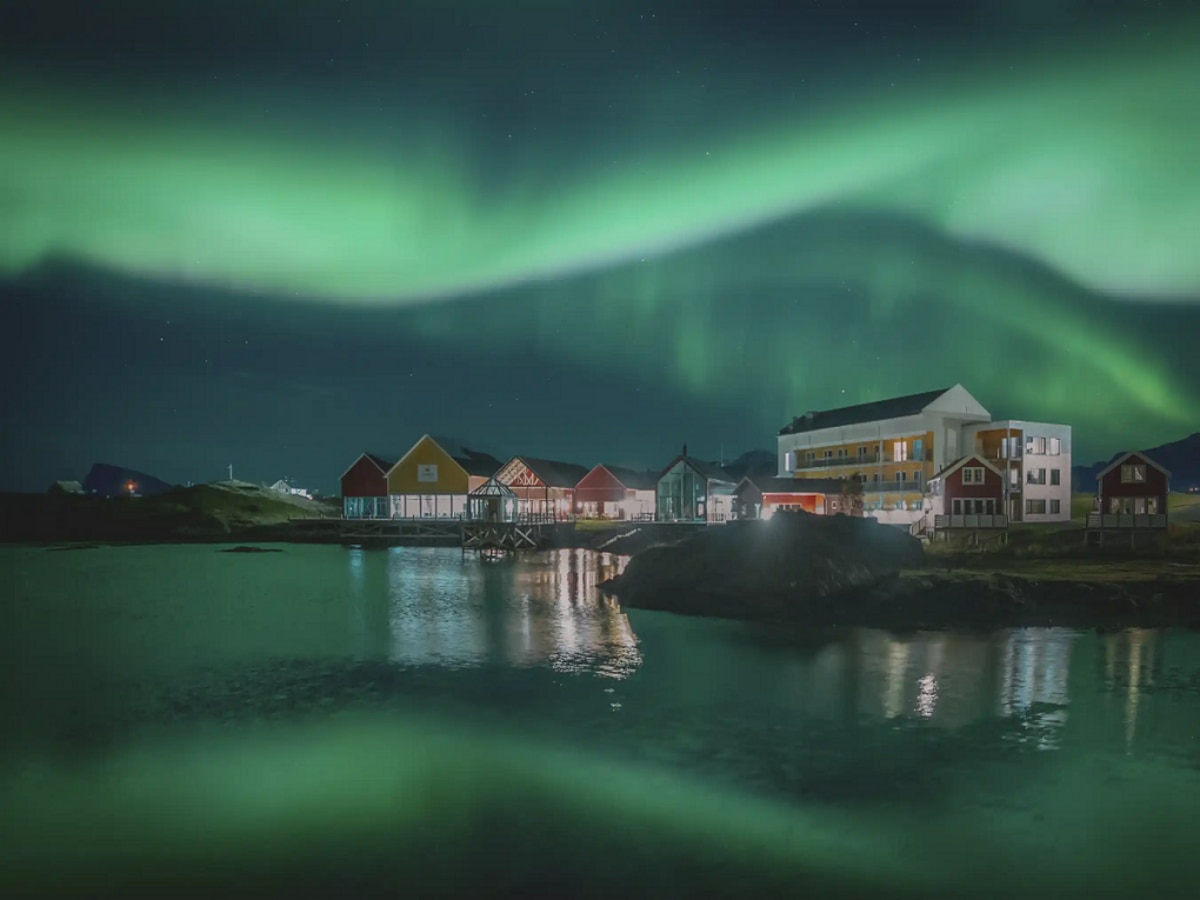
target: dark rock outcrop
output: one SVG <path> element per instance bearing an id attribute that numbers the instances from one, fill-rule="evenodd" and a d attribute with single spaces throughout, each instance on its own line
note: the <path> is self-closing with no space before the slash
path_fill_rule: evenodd
<path id="1" fill-rule="evenodd" d="M 880 524 L 871 519 L 780 512 L 768 521 L 747 521 L 705 529 L 671 546 L 652 547 L 634 556 L 623 574 L 601 586 L 607 593 L 615 594 L 624 606 L 700 615 L 740 618 L 809 617 L 836 603 L 849 592 L 872 588 L 893 578 L 901 569 L 920 565 L 923 559 L 922 545 L 904 530 Z"/>

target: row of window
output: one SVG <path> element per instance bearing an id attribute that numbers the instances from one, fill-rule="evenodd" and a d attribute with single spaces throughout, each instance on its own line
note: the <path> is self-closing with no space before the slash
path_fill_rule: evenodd
<path id="1" fill-rule="evenodd" d="M 848 448 L 826 449 L 822 451 L 810 450 L 804 453 L 804 467 L 874 463 L 885 462 L 924 461 L 927 457 L 923 439 L 918 438 L 909 443 L 903 440 L 889 442 L 891 451 L 890 456 L 883 453 L 883 444 Z M 798 467 L 798 451 L 793 450 L 786 453 L 785 467 L 787 471 L 796 471 Z"/>
<path id="2" fill-rule="evenodd" d="M 1119 515 L 1156 515 L 1161 512 L 1159 498 L 1155 497 L 1110 497 L 1108 514 Z"/>
<path id="3" fill-rule="evenodd" d="M 1121 479 L 1122 483 L 1146 483 L 1146 466 L 1143 464 L 1126 464 L 1121 466 Z"/>
<path id="4" fill-rule="evenodd" d="M 1037 469 L 1027 469 L 1027 484 L 1034 485 L 1043 485 L 1047 484 L 1047 470 L 1049 473 L 1049 484 L 1053 486 L 1057 486 L 1061 484 L 1061 470 L 1056 468 L 1051 469 L 1039 468 Z"/>
<path id="5" fill-rule="evenodd" d="M 1025 451 L 1026 455 L 1049 455 L 1056 456 L 1061 454 L 1061 442 L 1060 438 L 1052 437 L 1027 436 L 1025 442 Z"/>
<path id="6" fill-rule="evenodd" d="M 1000 503 L 992 498 L 954 498 L 952 505 L 952 515 L 994 515 L 1000 513 L 999 507 Z"/>
<path id="7" fill-rule="evenodd" d="M 1048 501 L 1045 499 L 1027 499 L 1025 503 L 1025 511 L 1027 515 L 1044 515 L 1048 513 L 1051 515 L 1058 515 L 1061 511 L 1061 501 L 1057 499 L 1052 499 Z"/>

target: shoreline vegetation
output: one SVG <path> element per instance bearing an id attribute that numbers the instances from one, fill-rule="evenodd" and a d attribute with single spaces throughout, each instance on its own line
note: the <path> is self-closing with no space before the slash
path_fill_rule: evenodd
<path id="1" fill-rule="evenodd" d="M 581 523 L 559 548 L 594 550 L 632 557 L 623 574 L 600 587 L 627 608 L 664 610 L 691 615 L 768 620 L 795 626 L 865 626 L 902 630 L 1036 626 L 1090 627 L 1104 630 L 1138 626 L 1200 627 L 1200 522 L 1173 522 L 1163 542 L 1134 549 L 1116 542 L 1086 548 L 1080 527 L 1013 526 L 1006 546 L 982 552 L 951 543 L 922 545 L 902 530 L 859 519 L 781 513 L 770 521 L 731 523 L 720 528 L 628 523 Z M 338 504 L 281 496 L 258 486 L 234 482 L 177 489 L 157 497 L 106 499 L 74 495 L 0 495 L 0 541 L 47 545 L 48 550 L 88 549 L 110 544 L 179 543 L 235 544 L 328 542 L 303 533 L 294 520 L 301 517 L 338 518 Z"/>

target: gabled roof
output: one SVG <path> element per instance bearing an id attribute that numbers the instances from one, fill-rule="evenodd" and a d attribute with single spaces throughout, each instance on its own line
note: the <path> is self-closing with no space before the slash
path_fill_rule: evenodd
<path id="1" fill-rule="evenodd" d="M 793 419 L 792 423 L 779 430 L 779 436 L 813 431 L 822 429 L 903 417 L 918 414 L 953 388 L 946 388 L 823 411 L 811 411 Z"/>
<path id="2" fill-rule="evenodd" d="M 344 478 L 349 472 L 355 468 L 362 459 L 366 458 L 374 465 L 386 476 L 387 472 L 393 467 L 394 463 L 374 454 L 364 452 L 359 455 L 350 466 L 342 474 L 339 479 Z"/>
<path id="3" fill-rule="evenodd" d="M 493 475 L 484 483 L 470 492 L 470 496 L 497 497 L 517 497 L 516 493 L 506 485 L 499 483 Z"/>
<path id="4" fill-rule="evenodd" d="M 464 448 L 463 455 L 451 454 L 453 459 L 471 476 L 485 476 L 490 477 L 496 474 L 502 466 L 501 461 L 486 453 L 474 451 Z"/>
<path id="5" fill-rule="evenodd" d="M 946 466 L 940 471 L 933 475 L 930 480 L 945 478 L 969 462 L 974 462 L 980 467 L 987 468 L 1003 479 L 1004 475 L 1002 470 L 984 458 L 974 454 L 969 454 L 958 459 Z"/>
<path id="6" fill-rule="evenodd" d="M 518 459 L 540 479 L 547 487 L 568 488 L 574 488 L 591 470 L 581 465 L 565 462 L 523 456 L 513 457 Z"/>
<path id="7" fill-rule="evenodd" d="M 626 488 L 632 490 L 654 490 L 658 480 L 655 473 L 647 471 L 639 471 L 632 469 L 604 464 L 603 467 Z"/>
<path id="8" fill-rule="evenodd" d="M 656 483 L 681 461 L 683 462 L 708 481 L 718 481 L 730 484 L 736 484 L 736 479 L 719 466 L 713 463 L 706 462 L 695 457 L 680 455 L 671 461 L 659 474 L 656 479 Z"/>
<path id="9" fill-rule="evenodd" d="M 820 494 L 839 494 L 844 486 L 844 481 L 837 479 L 802 479 L 764 475 L 747 475 L 738 483 L 737 490 L 741 490 L 744 485 L 751 485 L 761 493 Z"/>
<path id="10" fill-rule="evenodd" d="M 1096 476 L 1097 481 L 1101 480 L 1105 475 L 1132 458 L 1137 458 L 1161 472 L 1165 475 L 1169 476 L 1170 472 L 1144 453 L 1137 451 L 1132 451 L 1121 455 L 1099 472 Z"/>

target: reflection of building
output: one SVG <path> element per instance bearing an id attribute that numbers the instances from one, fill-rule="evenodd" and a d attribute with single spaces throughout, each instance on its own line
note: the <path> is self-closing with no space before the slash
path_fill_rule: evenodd
<path id="1" fill-rule="evenodd" d="M 388 658 L 403 665 L 474 666 L 497 664 L 524 666 L 545 665 L 625 678 L 641 661 L 627 617 L 597 592 L 597 583 L 618 573 L 624 559 L 592 551 L 564 550 L 537 555 L 514 565 L 488 564 L 446 549 L 400 547 L 377 553 L 356 551 L 349 557 L 356 598 L 371 566 L 386 567 L 387 624 Z M 357 645 L 370 644 L 360 633 L 365 626 L 353 614 L 350 627 Z"/>
<path id="2" fill-rule="evenodd" d="M 1152 630 L 1134 628 L 1120 633 L 1105 635 L 1104 643 L 1105 686 L 1123 700 L 1123 742 L 1127 752 L 1132 751 L 1137 732 L 1142 693 L 1154 685 L 1157 660 L 1157 645 L 1158 633 Z"/>

